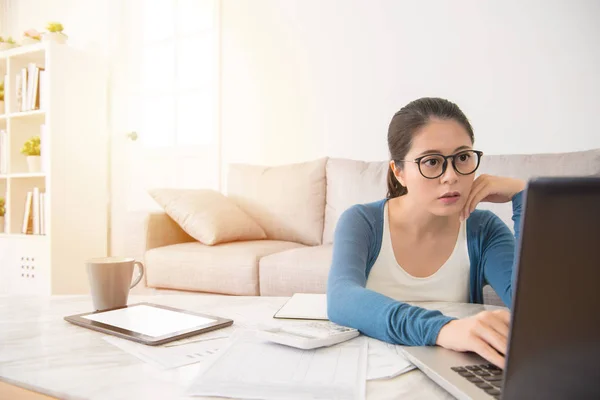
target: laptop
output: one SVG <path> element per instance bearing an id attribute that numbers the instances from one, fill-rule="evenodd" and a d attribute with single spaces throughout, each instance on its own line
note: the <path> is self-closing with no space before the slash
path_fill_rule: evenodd
<path id="1" fill-rule="evenodd" d="M 455 352 L 438 346 L 418 347 L 403 347 L 406 357 L 434 381 L 458 399 L 600 399 L 600 177 L 545 178 L 530 179 L 527 186 L 517 258 L 517 272 L 511 317 L 511 324 L 505 370 L 501 370 L 474 353 Z"/>

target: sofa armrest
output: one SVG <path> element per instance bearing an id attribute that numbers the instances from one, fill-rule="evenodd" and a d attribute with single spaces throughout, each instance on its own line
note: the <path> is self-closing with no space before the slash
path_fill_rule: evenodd
<path id="1" fill-rule="evenodd" d="M 175 244 L 196 241 L 195 239 L 182 230 L 180 226 L 164 212 L 153 212 L 148 215 L 146 219 L 146 240 L 145 251 L 151 250 L 151 249 Z"/>

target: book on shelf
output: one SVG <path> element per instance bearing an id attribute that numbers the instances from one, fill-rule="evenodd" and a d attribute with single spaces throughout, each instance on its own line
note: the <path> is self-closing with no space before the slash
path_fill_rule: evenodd
<path id="1" fill-rule="evenodd" d="M 43 99 L 45 96 L 45 70 L 44 68 L 33 63 L 29 63 L 26 67 L 22 68 L 20 72 L 16 77 L 16 90 L 17 110 L 22 112 L 34 110 L 38 109 L 42 109 Z"/>
<path id="2" fill-rule="evenodd" d="M 18 106 L 18 110 L 22 112 L 26 111 L 27 85 L 27 68 L 22 68 L 20 72 L 20 86 L 16 88 L 18 93 L 17 97 L 19 100 Z"/>
<path id="3" fill-rule="evenodd" d="M 40 192 L 38 187 L 33 187 L 32 206 L 32 228 L 33 234 L 40 235 Z"/>
<path id="4" fill-rule="evenodd" d="M 43 235 L 47 234 L 46 233 L 46 195 L 44 192 L 40 193 L 40 233 Z"/>
<path id="5" fill-rule="evenodd" d="M 16 97 L 17 111 L 22 111 L 23 97 L 23 85 L 22 74 L 17 74 L 15 82 L 15 91 Z"/>
<path id="6" fill-rule="evenodd" d="M 39 74 L 39 99 L 38 101 L 39 109 L 44 110 L 46 109 L 45 91 L 46 85 L 46 72 L 44 69 L 40 69 Z"/>
<path id="7" fill-rule="evenodd" d="M 45 235 L 46 233 L 47 203 L 47 197 L 44 191 L 42 193 L 38 187 L 34 187 L 32 190 L 27 192 L 23 219 L 22 234 Z"/>
<path id="8" fill-rule="evenodd" d="M 30 190 L 26 196 L 25 207 L 22 228 L 22 233 L 25 234 L 29 234 L 31 228 L 31 234 L 32 232 L 32 218 L 31 214 L 32 208 L 32 200 L 33 194 Z"/>

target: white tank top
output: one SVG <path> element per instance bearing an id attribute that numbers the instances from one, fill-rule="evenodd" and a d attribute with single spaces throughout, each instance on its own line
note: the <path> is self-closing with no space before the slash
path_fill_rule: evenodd
<path id="1" fill-rule="evenodd" d="M 466 223 L 462 221 L 456 244 L 450 257 L 433 275 L 424 278 L 414 277 L 407 272 L 398 264 L 394 255 L 389 227 L 388 202 L 384 207 L 384 227 L 381 248 L 377 258 L 370 271 L 365 287 L 401 302 L 427 301 L 468 302 L 469 296 L 469 286 L 470 264 L 468 252 L 466 232 Z"/>

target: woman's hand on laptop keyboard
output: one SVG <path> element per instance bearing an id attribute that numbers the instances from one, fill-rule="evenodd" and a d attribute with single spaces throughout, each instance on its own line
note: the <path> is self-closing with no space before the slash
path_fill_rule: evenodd
<path id="1" fill-rule="evenodd" d="M 510 319 L 510 313 L 506 310 L 496 310 L 494 311 L 485 311 L 469 317 L 452 321 L 443 326 L 439 333 L 436 344 L 442 347 L 456 351 L 464 352 L 469 351 L 475 352 L 490 362 L 504 369 L 509 331 Z"/>

